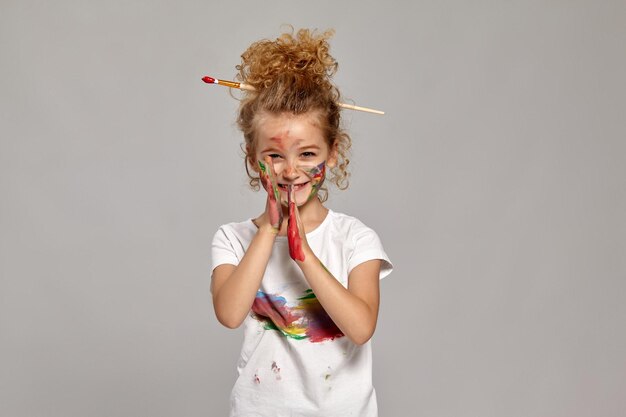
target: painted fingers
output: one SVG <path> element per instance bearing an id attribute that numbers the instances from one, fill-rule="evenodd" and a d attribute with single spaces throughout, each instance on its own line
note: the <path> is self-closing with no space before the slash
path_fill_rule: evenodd
<path id="1" fill-rule="evenodd" d="M 292 259 L 303 262 L 305 258 L 302 246 L 302 237 L 303 235 L 299 221 L 293 188 L 293 186 L 289 184 L 288 191 L 288 207 L 289 211 L 288 228 L 287 232 L 288 236 L 289 252 Z"/>
<path id="2" fill-rule="evenodd" d="M 277 182 L 271 158 L 266 156 L 265 161 L 266 162 L 258 161 L 260 170 L 260 178 L 268 194 L 268 201 L 266 210 L 268 215 L 271 226 L 277 233 L 280 229 L 283 221 L 283 216 Z"/>

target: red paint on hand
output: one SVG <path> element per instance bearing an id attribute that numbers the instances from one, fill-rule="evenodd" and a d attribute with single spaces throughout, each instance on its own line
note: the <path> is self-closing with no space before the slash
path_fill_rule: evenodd
<path id="1" fill-rule="evenodd" d="M 274 228 L 278 229 L 280 228 L 281 218 L 280 214 L 282 210 L 278 205 L 278 203 L 275 198 L 271 195 L 269 202 L 269 212 L 270 222 Z"/>
<path id="2" fill-rule="evenodd" d="M 215 79 L 209 76 L 206 76 L 201 79 L 206 83 L 215 83 Z"/>
<path id="3" fill-rule="evenodd" d="M 289 250 L 291 258 L 295 260 L 304 261 L 305 257 L 302 248 L 302 240 L 299 234 L 296 215 L 296 207 L 295 198 L 292 200 L 292 185 L 289 185 L 288 194 L 289 220 L 288 218 L 288 238 Z"/>

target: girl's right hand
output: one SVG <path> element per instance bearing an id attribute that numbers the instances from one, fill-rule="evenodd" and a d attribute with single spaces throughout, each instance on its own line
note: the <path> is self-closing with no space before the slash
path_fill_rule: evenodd
<path id="1" fill-rule="evenodd" d="M 278 234 L 282 226 L 283 218 L 283 214 L 276 176 L 271 157 L 267 156 L 264 162 L 258 161 L 260 172 L 260 178 L 263 185 L 268 194 L 265 213 L 259 220 L 261 224 L 258 225 L 260 229 L 262 223 L 268 221 L 274 232 Z"/>

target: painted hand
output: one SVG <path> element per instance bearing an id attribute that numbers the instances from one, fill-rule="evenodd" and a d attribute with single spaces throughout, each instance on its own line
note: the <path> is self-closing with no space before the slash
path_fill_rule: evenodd
<path id="1" fill-rule="evenodd" d="M 288 192 L 288 205 L 289 211 L 288 228 L 287 232 L 288 238 L 289 250 L 291 258 L 297 261 L 304 261 L 305 257 L 303 249 L 303 245 L 308 248 L 308 243 L 306 240 L 306 235 L 300 219 L 292 185 L 289 185 Z"/>
<path id="2" fill-rule="evenodd" d="M 270 157 L 266 157 L 265 162 L 259 161 L 260 173 L 260 178 L 264 187 L 268 194 L 268 198 L 266 206 L 266 211 L 272 228 L 278 233 L 282 225 L 283 219 L 283 215 L 277 183 L 272 161 Z"/>

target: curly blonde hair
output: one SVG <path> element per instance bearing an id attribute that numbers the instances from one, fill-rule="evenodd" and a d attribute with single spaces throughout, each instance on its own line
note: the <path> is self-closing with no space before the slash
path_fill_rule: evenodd
<path id="1" fill-rule="evenodd" d="M 296 115 L 311 112 L 318 115 L 318 121 L 330 150 L 337 149 L 337 165 L 330 170 L 329 180 L 342 190 L 348 187 L 348 152 L 351 146 L 351 138 L 341 126 L 340 108 L 337 104 L 340 98 L 340 91 L 330 80 L 339 67 L 337 61 L 330 55 L 328 40 L 335 33 L 331 29 L 320 34 L 315 31 L 300 28 L 294 36 L 293 29 L 290 33 L 285 33 L 274 40 L 262 40 L 254 43 L 241 55 L 242 63 L 236 67 L 239 72 L 237 76 L 238 80 L 254 87 L 256 91 L 246 91 L 240 101 L 237 123 L 243 133 L 245 141 L 245 165 L 251 187 L 255 190 L 259 189 L 259 177 L 251 174 L 250 165 L 254 163 L 254 156 L 256 152 L 256 135 L 258 116 L 264 113 L 276 114 L 289 113 Z M 328 198 L 327 190 L 324 186 L 318 195 L 322 202 Z"/>

